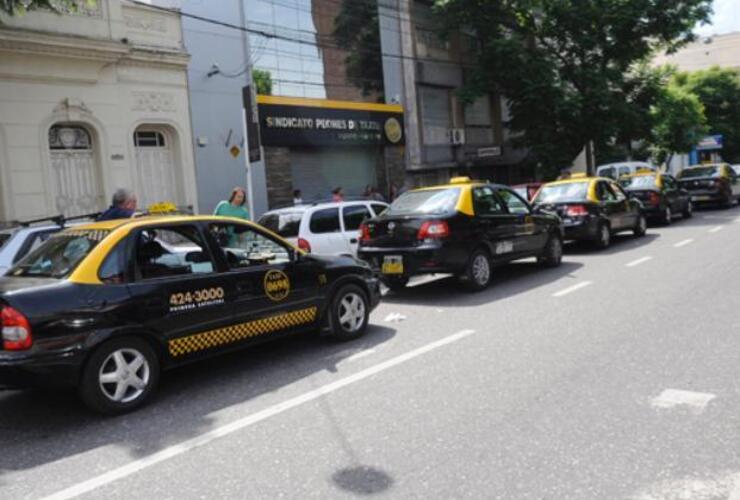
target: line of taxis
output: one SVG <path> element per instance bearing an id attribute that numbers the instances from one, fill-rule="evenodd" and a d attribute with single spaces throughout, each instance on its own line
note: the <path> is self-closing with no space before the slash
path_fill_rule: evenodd
<path id="1" fill-rule="evenodd" d="M 638 173 L 618 181 L 597 177 L 576 177 L 543 185 L 530 204 L 510 187 L 458 177 L 445 185 L 411 190 L 397 199 L 381 214 L 363 222 L 357 257 L 309 255 L 260 225 L 226 217 L 162 214 L 78 225 L 55 234 L 12 267 L 0 282 L 0 386 L 16 388 L 39 385 L 73 387 L 89 408 L 108 415 L 129 412 L 150 401 L 164 370 L 288 335 L 311 330 L 339 339 L 354 339 L 366 332 L 370 312 L 380 303 L 380 281 L 394 291 L 403 288 L 412 276 L 435 273 L 453 274 L 471 291 L 483 290 L 491 283 L 494 267 L 533 256 L 543 268 L 561 265 L 564 240 L 588 240 L 600 248 L 608 247 L 615 233 L 629 232 L 638 237 L 645 235 L 648 217 L 670 222 L 676 212 L 690 218 L 694 200 L 715 188 L 722 204 L 732 181 L 716 183 L 716 175 L 704 170 L 677 178 L 658 173 Z M 713 186 L 693 183 L 704 183 L 708 173 Z M 686 193 L 695 186 L 702 194 Z"/>

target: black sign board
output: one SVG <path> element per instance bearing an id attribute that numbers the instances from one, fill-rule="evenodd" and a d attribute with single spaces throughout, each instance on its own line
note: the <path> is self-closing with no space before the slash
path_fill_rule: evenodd
<path id="1" fill-rule="evenodd" d="M 366 109 L 341 109 L 333 107 L 289 105 L 269 103 L 259 103 L 260 133 L 263 145 L 287 147 L 293 146 L 386 145 L 402 145 L 405 141 L 403 123 L 403 113 L 383 110 L 384 105 L 376 105 L 368 104 L 368 109 L 376 106 L 380 110 Z"/>
<path id="2" fill-rule="evenodd" d="M 253 90 L 253 86 L 250 85 L 243 87 L 242 95 L 245 113 L 247 140 L 249 159 L 250 163 L 260 161 L 260 150 L 261 144 L 260 140 L 259 117 L 257 101 Z"/>

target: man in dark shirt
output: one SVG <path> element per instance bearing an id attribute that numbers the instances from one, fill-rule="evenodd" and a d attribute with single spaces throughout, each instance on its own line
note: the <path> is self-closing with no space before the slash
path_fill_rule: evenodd
<path id="1" fill-rule="evenodd" d="M 112 220 L 115 219 L 129 218 L 133 216 L 137 207 L 137 198 L 133 192 L 124 188 L 117 189 L 112 198 L 112 203 L 110 207 L 98 217 L 98 221 Z"/>

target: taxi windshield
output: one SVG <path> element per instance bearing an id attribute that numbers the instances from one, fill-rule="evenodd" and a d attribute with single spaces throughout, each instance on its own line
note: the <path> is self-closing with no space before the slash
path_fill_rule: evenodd
<path id="1" fill-rule="evenodd" d="M 657 186 L 657 176 L 651 175 L 646 175 L 644 176 L 628 177 L 620 179 L 619 183 L 625 188 L 653 188 Z"/>
<path id="2" fill-rule="evenodd" d="M 686 169 L 681 172 L 680 177 L 684 179 L 688 178 L 709 177 L 718 177 L 720 173 L 718 167 L 714 166 L 708 166 L 706 167 L 700 167 L 690 168 Z"/>
<path id="3" fill-rule="evenodd" d="M 539 192 L 535 200 L 533 200 L 534 204 L 579 201 L 587 200 L 588 182 L 569 182 L 569 183 L 549 185 L 543 186 Z"/>
<path id="4" fill-rule="evenodd" d="M 47 241 L 21 260 L 8 272 L 8 276 L 19 277 L 48 277 L 61 279 L 70 275 L 99 242 L 106 237 L 109 231 L 93 230 L 67 230 L 51 236 Z"/>
<path id="5" fill-rule="evenodd" d="M 456 205 L 460 194 L 460 188 L 441 188 L 406 192 L 398 198 L 397 198 L 383 214 L 384 215 L 417 214 L 439 214 L 448 213 L 454 211 Z"/>

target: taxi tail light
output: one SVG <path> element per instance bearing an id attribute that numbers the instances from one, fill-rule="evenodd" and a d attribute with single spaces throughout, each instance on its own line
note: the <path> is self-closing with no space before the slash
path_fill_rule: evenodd
<path id="1" fill-rule="evenodd" d="M 26 317 L 14 308 L 5 306 L 0 312 L 0 323 L 2 326 L 2 341 L 4 350 L 27 350 L 32 346 L 33 342 L 30 324 Z"/>
<path id="2" fill-rule="evenodd" d="M 648 195 L 648 201 L 651 205 L 658 206 L 660 203 L 660 198 L 659 194 L 653 191 L 650 191 Z"/>
<path id="3" fill-rule="evenodd" d="M 575 217 L 588 215 L 588 210 L 586 206 L 582 205 L 569 205 L 566 209 L 566 215 L 570 217 Z"/>
<path id="4" fill-rule="evenodd" d="M 417 240 L 434 239 L 443 239 L 449 237 L 449 227 L 446 221 L 425 221 L 419 229 L 417 236 Z"/>
<path id="5" fill-rule="evenodd" d="M 302 238 L 298 238 L 298 248 L 308 253 L 312 252 L 311 251 L 311 246 L 309 242 L 306 239 Z"/>
<path id="6" fill-rule="evenodd" d="M 367 242 L 371 240 L 371 236 L 370 233 L 369 228 L 366 224 L 362 223 L 360 226 L 360 241 L 363 242 Z"/>

